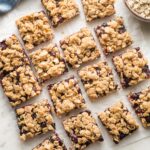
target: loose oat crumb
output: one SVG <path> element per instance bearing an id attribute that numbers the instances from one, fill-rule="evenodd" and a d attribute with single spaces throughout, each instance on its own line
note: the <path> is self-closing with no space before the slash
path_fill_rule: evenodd
<path id="1" fill-rule="evenodd" d="M 23 41 L 26 49 L 29 50 L 33 49 L 36 46 L 40 45 L 40 44 L 53 39 L 53 32 L 49 24 L 48 19 L 43 11 L 40 12 L 34 13 L 33 13 L 29 15 L 22 17 L 18 20 L 16 22 L 17 26 Z"/>

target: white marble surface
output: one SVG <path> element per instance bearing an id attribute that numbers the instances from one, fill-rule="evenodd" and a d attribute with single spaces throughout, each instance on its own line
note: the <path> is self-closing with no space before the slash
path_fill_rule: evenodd
<path id="1" fill-rule="evenodd" d="M 90 146 L 87 150 L 97 150 L 101 149 L 106 150 L 119 150 L 117 149 L 126 150 L 139 150 L 143 149 L 145 150 L 149 150 L 150 144 L 148 136 L 150 136 L 150 129 L 146 130 L 142 127 L 138 119 L 130 105 L 125 96 L 130 90 L 137 91 L 149 85 L 149 80 L 127 90 L 121 90 L 118 92 L 110 95 L 95 103 L 91 103 L 86 94 L 81 83 L 80 84 L 82 91 L 88 106 L 92 111 L 96 119 L 97 112 L 102 111 L 107 107 L 117 101 L 121 99 L 127 106 L 131 111 L 137 121 L 140 125 L 140 129 L 136 133 L 129 137 L 125 138 L 118 146 L 114 145 L 110 138 L 105 129 L 97 119 L 97 121 L 102 130 L 104 136 L 105 142 L 102 144 L 97 143 Z M 19 136 L 19 129 L 18 131 L 14 110 L 10 106 L 7 99 L 3 93 L 0 86 L 0 150 L 30 150 L 36 145 L 41 142 L 44 138 L 48 136 L 48 135 L 39 136 L 29 141 L 25 142 L 20 141 Z M 142 47 L 142 51 L 147 59 L 148 59 L 150 63 L 150 55 L 149 51 L 150 51 L 149 45 L 150 41 L 150 24 L 141 23 L 141 22 L 132 17 L 124 5 L 122 0 L 118 0 L 117 5 L 116 3 L 117 14 L 124 17 L 128 29 L 131 33 L 133 37 L 134 41 L 134 46 L 138 46 Z M 14 33 L 18 35 L 17 29 L 15 25 L 15 20 L 20 17 L 29 13 L 39 11 L 44 8 L 41 7 L 40 0 L 25 0 L 14 10 L 8 14 L 4 16 L 0 16 L 0 40 Z M 81 15 L 68 23 L 64 24 L 64 26 L 61 26 L 54 30 L 56 34 L 56 39 L 55 37 L 54 42 L 58 43 L 60 39 L 61 39 L 65 36 L 77 31 L 82 27 L 87 26 L 93 31 L 93 27 L 100 23 L 106 20 L 98 20 L 93 22 L 89 24 L 86 24 L 84 16 L 82 12 L 83 11 L 81 5 L 80 0 L 77 0 L 78 4 L 80 8 Z M 68 148 L 70 146 L 70 142 L 64 131 L 62 127 L 61 120 L 55 117 L 57 131 L 64 140 Z M 50 100 L 45 87 L 40 96 L 37 97 L 29 102 L 32 103 L 46 97 Z M 55 81 L 50 81 L 46 84 L 53 82 L 66 78 L 71 75 L 77 76 L 75 71 L 70 70 L 70 73 L 66 74 L 60 78 L 55 79 Z M 111 56 L 106 60 L 108 60 L 109 64 L 113 67 L 111 63 Z M 114 71 L 116 80 L 119 84 L 118 77 Z M 101 61 L 107 59 L 102 55 Z M 97 40 L 96 40 L 98 47 L 101 49 L 99 44 Z"/>

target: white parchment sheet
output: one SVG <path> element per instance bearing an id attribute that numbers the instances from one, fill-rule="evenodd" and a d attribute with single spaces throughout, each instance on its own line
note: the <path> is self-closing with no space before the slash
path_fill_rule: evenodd
<path id="1" fill-rule="evenodd" d="M 135 113 L 127 99 L 126 96 L 129 91 L 138 91 L 148 86 L 150 82 L 148 80 L 144 82 L 126 90 L 122 90 L 122 88 L 117 92 L 103 98 L 101 98 L 95 102 L 91 102 L 88 98 L 81 82 L 79 82 L 83 95 L 86 100 L 87 105 L 89 110 L 91 110 L 93 115 L 97 120 L 97 122 L 102 131 L 104 139 L 104 143 L 99 143 L 93 144 L 86 149 L 89 150 L 112 150 L 121 149 L 122 146 L 128 145 L 146 137 L 150 136 L 150 129 L 144 129 Z M 102 111 L 113 104 L 119 100 L 123 101 L 139 124 L 141 127 L 130 136 L 126 137 L 119 145 L 115 145 L 112 141 L 110 136 L 100 122 L 97 117 L 97 113 Z M 0 150 L 30 150 L 44 139 L 49 136 L 49 133 L 45 135 L 39 136 L 26 142 L 22 142 L 19 138 L 19 131 L 17 126 L 16 119 L 14 111 L 10 106 L 8 101 L 3 92 L 0 86 Z M 100 60 L 107 60 L 110 66 L 112 66 L 116 81 L 120 87 L 120 83 L 111 61 L 112 55 L 107 58 L 103 55 L 100 45 L 95 35 L 93 28 L 105 21 L 109 20 L 114 17 L 112 17 L 105 19 L 97 20 L 91 23 L 86 23 L 85 18 L 83 13 L 83 9 L 81 4 L 81 0 L 76 0 L 80 8 L 80 15 L 71 21 L 60 26 L 56 29 L 54 29 L 55 34 L 55 38 L 53 42 L 57 43 L 66 36 L 78 31 L 81 28 L 87 26 L 92 32 L 103 57 L 98 60 L 86 64 L 93 64 Z M 22 16 L 44 9 L 41 5 L 40 0 L 24 0 L 17 8 L 8 14 L 4 16 L 0 16 L 0 40 L 4 39 L 14 33 L 19 35 L 14 21 Z M 127 29 L 131 34 L 134 40 L 133 46 L 140 47 L 146 58 L 150 60 L 150 54 L 146 45 L 146 40 L 140 28 L 138 21 L 134 18 L 131 15 L 124 5 L 123 0 L 118 0 L 116 4 L 117 16 L 123 16 L 124 18 Z M 73 75 L 79 79 L 76 72 L 77 71 L 69 70 L 69 72 L 62 76 L 49 81 L 44 85 L 42 93 L 38 96 L 32 100 L 27 102 L 26 104 L 35 102 L 41 100 L 45 98 L 49 99 L 50 103 L 51 103 L 46 87 L 49 83 L 53 83 L 59 81 L 60 81 Z M 55 114 L 54 115 L 56 126 L 56 131 L 64 141 L 68 148 L 72 145 L 62 126 L 61 119 L 57 118 Z M 77 112 L 69 114 L 76 114 Z"/>

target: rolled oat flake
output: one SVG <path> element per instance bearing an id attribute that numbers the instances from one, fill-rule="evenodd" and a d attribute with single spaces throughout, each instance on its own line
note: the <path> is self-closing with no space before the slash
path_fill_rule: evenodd
<path id="1" fill-rule="evenodd" d="M 138 15 L 146 19 L 150 19 L 150 0 L 127 0 L 128 3 L 130 8 Z"/>

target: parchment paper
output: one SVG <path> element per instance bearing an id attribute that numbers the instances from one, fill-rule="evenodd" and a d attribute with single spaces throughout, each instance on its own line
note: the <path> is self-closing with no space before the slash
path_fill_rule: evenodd
<path id="1" fill-rule="evenodd" d="M 144 138 L 150 136 L 150 129 L 144 129 L 141 124 L 139 120 L 127 99 L 126 96 L 129 91 L 139 91 L 145 88 L 149 85 L 149 81 L 146 81 L 133 87 L 126 90 L 122 90 L 122 88 L 117 92 L 103 98 L 101 98 L 95 102 L 91 102 L 88 98 L 81 82 L 79 82 L 81 88 L 88 107 L 88 109 L 92 111 L 93 115 L 96 119 L 99 126 L 101 128 L 104 139 L 104 143 L 99 143 L 93 144 L 86 149 L 89 150 L 115 150 L 135 142 Z M 97 118 L 97 113 L 102 111 L 113 104 L 119 100 L 123 101 L 139 124 L 140 128 L 130 136 L 126 137 L 119 145 L 115 145 L 112 141 L 110 136 Z M 15 114 L 2 90 L 0 86 L 0 150 L 30 150 L 44 139 L 49 136 L 49 133 L 45 135 L 39 136 L 26 142 L 22 142 L 19 138 L 19 131 L 17 126 Z M 86 23 L 81 2 L 80 0 L 76 0 L 80 8 L 80 15 L 71 21 L 60 26 L 56 29 L 54 29 L 55 34 L 55 38 L 53 42 L 58 44 L 60 40 L 64 38 L 64 37 L 80 30 L 80 28 L 87 26 L 92 32 L 99 48 L 101 52 L 102 56 L 99 60 L 88 63 L 86 65 L 90 64 L 94 64 L 96 62 L 100 60 L 107 60 L 110 66 L 112 66 L 116 82 L 120 85 L 119 79 L 115 71 L 111 61 L 112 55 L 107 58 L 102 54 L 102 50 L 93 30 L 93 28 L 105 21 L 109 20 L 114 17 L 93 21 L 92 23 Z M 43 9 L 41 5 L 40 0 L 24 0 L 17 8 L 8 14 L 0 17 L 0 40 L 1 40 L 15 33 L 19 36 L 15 23 L 15 20 L 23 16 Z M 122 0 L 118 0 L 115 6 L 117 11 L 116 15 L 125 17 L 124 18 L 127 29 L 133 37 L 134 41 L 133 47 L 141 47 L 142 51 L 147 59 L 149 59 L 150 63 L 150 54 L 146 45 L 146 41 L 140 28 L 139 22 L 133 17 L 131 15 L 125 6 Z M 38 96 L 32 100 L 27 102 L 26 104 L 35 102 L 41 100 L 45 98 L 49 99 L 50 103 L 51 103 L 46 87 L 49 83 L 53 83 L 67 78 L 73 75 L 79 79 L 76 72 L 70 69 L 69 73 L 62 76 L 49 81 L 45 84 L 43 88 L 43 92 Z M 64 141 L 68 148 L 72 145 L 62 126 L 61 119 L 54 114 L 56 125 L 56 131 Z M 77 114 L 77 111 L 70 114 Z M 114 54 L 117 55 L 118 53 Z"/>

